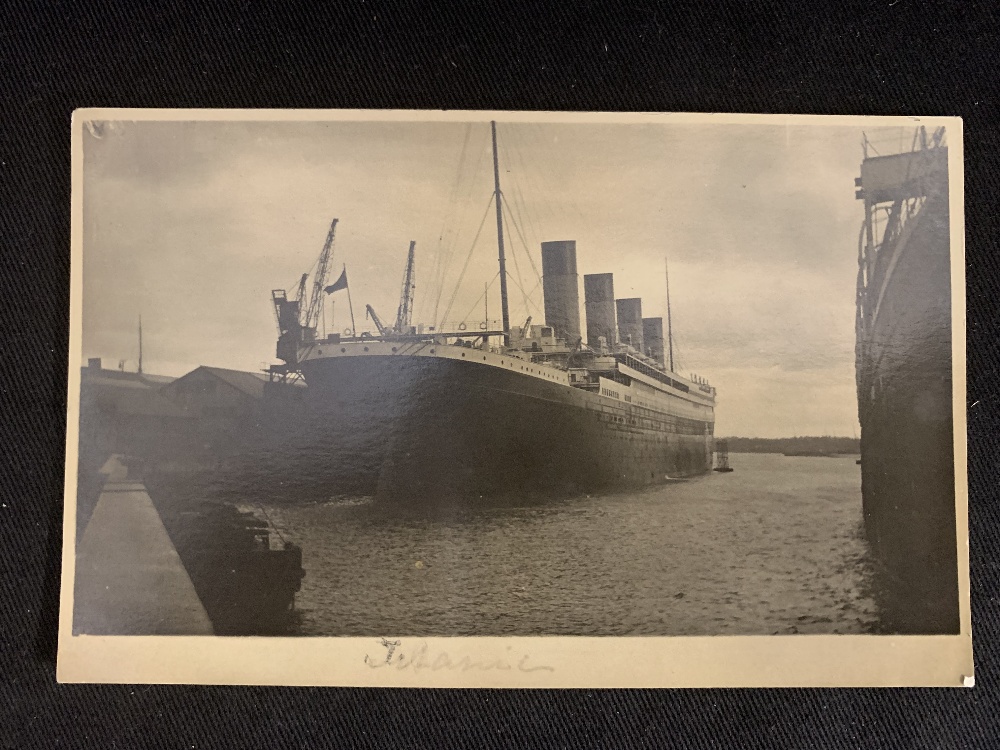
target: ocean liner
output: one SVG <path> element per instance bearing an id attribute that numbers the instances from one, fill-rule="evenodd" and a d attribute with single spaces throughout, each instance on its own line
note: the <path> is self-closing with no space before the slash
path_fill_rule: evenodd
<path id="1" fill-rule="evenodd" d="M 949 231 L 948 155 L 943 127 L 929 135 L 922 126 L 915 131 L 910 149 L 883 155 L 866 139 L 856 197 L 864 202 L 865 215 L 860 232 L 856 325 L 856 371 L 861 439 L 862 490 L 866 532 L 879 566 L 884 620 L 894 632 L 931 633 L 959 632 L 952 391 L 951 285 Z"/>
<path id="2" fill-rule="evenodd" d="M 284 362 L 269 368 L 273 385 L 300 376 L 306 381 L 311 418 L 324 425 L 321 442 L 329 460 L 339 466 L 341 484 L 357 491 L 407 499 L 561 491 L 575 492 L 615 486 L 639 486 L 710 471 L 712 465 L 715 389 L 697 376 L 683 377 L 673 371 L 673 342 L 669 319 L 665 338 L 662 318 L 642 318 L 641 299 L 615 299 L 612 274 L 585 275 L 586 344 L 581 331 L 575 240 L 541 242 L 544 324 L 510 325 L 502 202 L 495 122 L 491 124 L 493 169 L 502 322 L 430 326 L 412 324 L 414 247 L 411 242 L 395 323 L 384 324 L 369 304 L 366 311 L 376 330 L 358 333 L 353 324 L 344 333 L 318 334 L 323 295 L 348 288 L 346 268 L 335 283 L 326 285 L 338 220 L 333 221 L 313 275 L 312 292 L 307 298 L 307 275 L 303 275 L 296 294 L 274 289 L 272 296 L 279 332 L 277 357 Z"/>

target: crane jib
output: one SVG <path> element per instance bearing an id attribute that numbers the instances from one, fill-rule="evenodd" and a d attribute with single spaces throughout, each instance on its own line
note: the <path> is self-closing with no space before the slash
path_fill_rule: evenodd
<path id="1" fill-rule="evenodd" d="M 327 281 L 338 219 L 334 218 L 332 222 L 323 248 L 318 261 L 316 273 L 313 282 L 313 287 L 309 305 L 302 321 L 302 328 L 315 328 L 318 324 L 323 302 L 324 291 Z"/>

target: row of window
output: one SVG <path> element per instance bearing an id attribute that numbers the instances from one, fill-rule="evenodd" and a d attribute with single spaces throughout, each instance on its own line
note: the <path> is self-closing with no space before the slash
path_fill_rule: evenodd
<path id="1" fill-rule="evenodd" d="M 512 362 L 508 365 L 504 359 L 500 359 L 500 364 L 512 368 L 519 367 L 520 371 L 524 371 L 533 374 L 539 375 L 551 380 L 561 380 L 559 374 L 553 372 L 549 372 L 542 368 L 533 368 L 529 366 L 516 364 Z M 466 354 L 463 352 L 460 357 L 465 358 Z M 436 350 L 432 349 L 429 353 L 434 354 Z M 487 361 L 487 357 L 483 355 L 483 361 Z"/>
<path id="2" fill-rule="evenodd" d="M 656 419 L 628 417 L 605 413 L 600 413 L 597 418 L 601 421 L 618 424 L 624 424 L 655 432 L 664 432 L 674 434 L 705 435 L 705 423 L 701 421 L 671 416 L 662 416 Z"/>
<path id="3" fill-rule="evenodd" d="M 523 365 L 519 365 L 512 362 L 508 365 L 505 360 L 501 359 L 500 365 L 508 366 L 512 369 L 519 367 L 520 371 L 524 371 L 533 374 L 537 374 L 554 381 L 560 381 L 562 377 L 557 373 L 551 373 L 542 368 L 533 368 Z M 340 353 L 346 353 L 347 349 L 341 346 Z M 467 358 L 466 352 L 461 352 L 461 358 Z M 365 353 L 369 352 L 369 346 L 362 348 Z M 435 355 L 436 349 L 432 348 L 429 354 Z M 397 347 L 392 347 L 392 353 L 397 353 Z M 489 360 L 485 354 L 482 358 L 485 361 Z M 322 355 L 322 350 L 318 350 L 318 355 Z"/>
<path id="4" fill-rule="evenodd" d="M 624 401 L 627 403 L 635 403 L 636 406 L 641 409 L 640 416 L 647 416 L 654 420 L 659 418 L 662 413 L 662 407 L 659 408 L 655 405 L 640 399 L 633 402 L 633 397 L 626 394 L 623 399 L 618 391 L 603 386 L 600 390 L 601 395 L 616 398 Z M 648 388 L 645 384 L 640 384 Z"/>
<path id="5" fill-rule="evenodd" d="M 615 358 L 618 362 L 631 368 L 661 383 L 685 392 L 691 391 L 688 386 L 675 380 L 664 373 L 651 367 L 627 354 L 614 354 Z"/>
<path id="6" fill-rule="evenodd" d="M 659 406 L 655 403 L 638 397 L 633 403 L 642 410 L 648 410 L 656 415 L 662 413 L 663 406 Z M 625 400 L 628 401 L 633 401 L 630 397 L 626 395 Z M 702 407 L 700 411 L 704 410 Z"/>

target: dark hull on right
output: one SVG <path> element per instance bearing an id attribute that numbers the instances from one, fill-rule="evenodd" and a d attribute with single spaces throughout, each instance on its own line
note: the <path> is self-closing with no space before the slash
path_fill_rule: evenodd
<path id="1" fill-rule="evenodd" d="M 861 182 L 870 217 L 877 203 L 896 204 L 896 224 L 891 218 L 881 243 L 869 244 L 878 250 L 862 254 L 862 271 L 859 277 L 857 371 L 861 446 L 862 488 L 866 531 L 879 565 L 876 585 L 880 594 L 883 624 L 888 631 L 906 633 L 958 633 L 959 625 L 952 389 L 951 288 L 947 170 L 947 149 L 941 147 L 913 152 L 914 163 L 905 169 L 911 183 L 883 186 L 880 193 Z M 905 197 L 917 195 L 924 200 L 907 218 Z M 875 163 L 869 183 L 880 182 Z"/>

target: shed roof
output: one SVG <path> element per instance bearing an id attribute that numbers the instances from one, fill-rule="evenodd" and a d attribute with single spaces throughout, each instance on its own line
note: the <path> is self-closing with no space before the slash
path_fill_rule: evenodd
<path id="1" fill-rule="evenodd" d="M 264 389 L 267 378 L 263 373 L 255 373 L 208 366 L 199 366 L 198 368 L 177 379 L 174 383 L 179 383 L 200 373 L 207 374 L 226 383 L 237 390 L 254 399 L 263 399 Z"/>
<path id="2" fill-rule="evenodd" d="M 140 416 L 183 417 L 189 416 L 182 409 L 164 397 L 159 390 L 133 380 L 119 380 L 107 378 L 86 378 L 81 385 L 81 407 L 84 411 L 94 408 L 109 414 Z"/>

